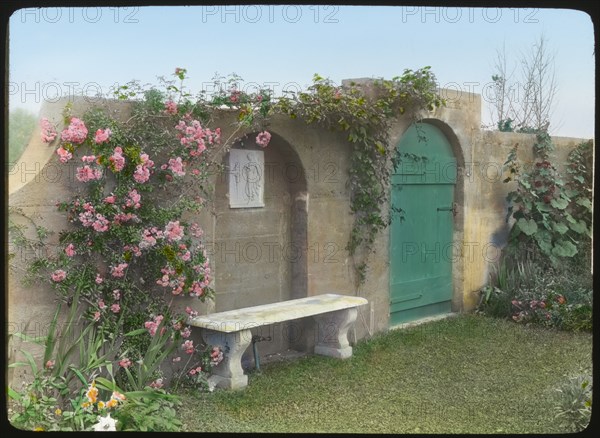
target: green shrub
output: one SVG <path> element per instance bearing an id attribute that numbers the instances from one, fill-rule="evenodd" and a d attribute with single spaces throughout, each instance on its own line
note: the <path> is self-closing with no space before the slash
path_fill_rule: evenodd
<path id="1" fill-rule="evenodd" d="M 176 410 L 181 404 L 177 396 L 169 394 L 160 389 L 154 390 L 149 388 L 144 392 L 128 393 L 128 398 L 120 408 L 114 415 L 117 420 L 117 430 L 126 431 L 147 431 L 176 432 L 181 430 L 182 424 L 178 417 Z"/>
<path id="2" fill-rule="evenodd" d="M 592 331 L 592 304 L 593 298 L 592 277 L 589 268 L 589 251 L 584 252 L 559 266 L 554 266 L 543 258 L 535 257 L 533 252 L 527 254 L 506 251 L 503 255 L 497 267 L 494 268 L 490 284 L 482 289 L 478 311 L 494 317 L 509 318 L 516 322 L 526 324 L 534 324 L 571 331 Z"/>
<path id="3" fill-rule="evenodd" d="M 590 422 L 592 405 L 592 386 L 593 381 L 591 373 L 586 373 L 570 379 L 557 390 L 560 394 L 557 405 L 555 408 L 557 412 L 556 417 L 562 427 L 565 427 L 567 432 L 578 432 L 586 428 Z"/>

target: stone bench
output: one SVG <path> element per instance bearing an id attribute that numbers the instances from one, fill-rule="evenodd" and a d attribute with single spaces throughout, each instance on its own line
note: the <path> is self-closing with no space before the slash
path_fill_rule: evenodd
<path id="1" fill-rule="evenodd" d="M 263 326 L 313 316 L 317 326 L 317 337 L 314 353 L 344 359 L 352 356 L 352 349 L 348 341 L 348 331 L 357 318 L 357 307 L 369 303 L 366 299 L 360 297 L 331 294 L 321 295 L 239 309 L 190 318 L 187 322 L 192 326 L 201 328 L 204 340 L 210 345 L 220 347 L 223 352 L 223 361 L 213 368 L 209 382 L 214 386 L 230 389 L 239 389 L 247 386 L 248 378 L 244 373 L 241 364 L 242 355 L 252 340 L 252 334 L 250 329 Z"/>

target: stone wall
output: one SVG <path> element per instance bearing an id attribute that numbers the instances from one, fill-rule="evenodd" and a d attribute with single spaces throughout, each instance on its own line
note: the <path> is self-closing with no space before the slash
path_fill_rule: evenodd
<path id="1" fill-rule="evenodd" d="M 361 308 L 353 336 L 358 339 L 389 329 L 389 233 L 383 232 L 376 239 L 376 254 L 370 256 L 366 283 L 358 287 L 352 260 L 345 249 L 353 223 L 350 211 L 348 186 L 349 148 L 343 135 L 276 115 L 268 127 L 274 138 L 265 150 L 265 207 L 231 210 L 228 197 L 228 173 L 212 177 L 215 187 L 212 206 L 195 218 L 204 226 L 206 243 L 214 274 L 215 302 L 202 305 L 189 298 L 180 299 L 178 306 L 192 305 L 204 314 L 331 292 L 366 297 L 370 304 Z M 422 115 L 424 121 L 439 127 L 451 143 L 458 165 L 455 199 L 459 210 L 455 219 L 453 264 L 454 286 L 452 309 L 458 312 L 472 310 L 476 304 L 478 290 L 487 282 L 490 264 L 495 261 L 507 235 L 505 196 L 511 186 L 502 182 L 501 169 L 509 150 L 518 142 L 523 160 L 531 159 L 531 146 L 536 138 L 532 135 L 481 131 L 481 99 L 479 95 L 463 93 L 459 98 L 452 99 L 447 107 Z M 19 162 L 12 165 L 9 174 L 9 216 L 14 222 L 26 225 L 29 233 L 33 233 L 32 220 L 56 232 L 49 238 L 52 244 L 58 244 L 58 232 L 67 225 L 64 215 L 56 210 L 56 202 L 67 199 L 78 184 L 74 177 L 74 167 L 59 164 L 54 148 L 40 142 L 38 127 Z M 49 324 L 54 308 L 54 293 L 45 284 L 25 288 L 20 282 L 22 271 L 32 254 L 11 249 L 17 252 L 9 272 L 8 314 L 9 334 L 22 329 L 29 323 L 31 335 Z M 259 345 L 261 355 L 274 354 L 290 348 L 311 349 L 311 324 L 305 320 L 293 324 L 266 327 L 256 332 L 274 339 Z M 216 117 L 215 127 L 221 126 L 223 139 L 232 134 L 235 114 L 223 110 Z M 574 138 L 554 138 L 559 161 L 564 161 L 569 150 L 582 141 Z M 59 123 L 65 101 L 44 105 L 40 116 Z M 411 121 L 402 117 L 393 126 L 390 134 L 393 144 L 398 144 Z M 116 117 L 127 117 L 129 107 L 121 101 L 107 105 Z M 246 145 L 239 143 L 233 146 L 251 148 L 256 132 L 246 131 Z M 73 108 L 72 114 L 82 114 L 87 103 L 78 99 Z M 13 339 L 9 348 L 9 361 L 14 358 L 17 346 Z M 228 164 L 228 154 L 222 151 L 216 159 Z"/>

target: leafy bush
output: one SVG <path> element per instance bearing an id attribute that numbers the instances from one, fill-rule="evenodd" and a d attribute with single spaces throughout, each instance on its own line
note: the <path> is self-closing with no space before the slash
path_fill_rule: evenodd
<path id="1" fill-rule="evenodd" d="M 520 323 L 532 323 L 573 331 L 592 331 L 592 306 L 593 294 L 591 270 L 592 201 L 591 197 L 592 175 L 592 142 L 583 142 L 571 151 L 567 167 L 567 178 L 565 182 L 552 162 L 551 152 L 554 146 L 547 132 L 538 132 L 533 147 L 536 160 L 532 169 L 526 172 L 522 170 L 517 155 L 517 145 L 512 149 L 505 164 L 509 172 L 505 182 L 515 181 L 517 187 L 507 195 L 509 206 L 506 219 L 515 221 L 510 233 L 508 245 L 504 249 L 500 262 L 494 269 L 490 283 L 482 289 L 478 310 L 492 316 L 509 318 Z"/>
<path id="2" fill-rule="evenodd" d="M 526 324 L 531 323 L 571 331 L 592 331 L 592 311 L 593 291 L 589 260 L 591 253 L 583 250 L 579 256 L 558 266 L 553 266 L 542 256 L 530 257 L 520 254 L 518 258 L 513 258 L 513 253 L 504 253 L 493 273 L 490 283 L 481 290 L 478 311 L 494 317 L 509 318 L 516 322 Z"/>
<path id="3" fill-rule="evenodd" d="M 175 432 L 180 431 L 182 424 L 178 417 L 176 409 L 181 403 L 178 397 L 167 393 L 163 390 L 151 390 L 149 387 L 148 390 L 134 393 L 127 393 L 128 397 L 121 407 L 114 415 L 117 420 L 117 430 L 124 431 L 146 431 Z"/>
<path id="4" fill-rule="evenodd" d="M 538 249 L 555 266 L 567 258 L 571 258 L 577 254 L 579 244 L 588 241 L 591 237 L 591 212 L 592 208 L 591 191 L 591 176 L 586 175 L 591 167 L 591 155 L 584 152 L 588 146 L 581 146 L 570 155 L 570 180 L 566 183 L 552 161 L 551 152 L 554 146 L 547 132 L 537 133 L 534 149 L 536 161 L 530 170 L 524 171 L 517 157 L 517 144 L 511 151 L 505 164 L 509 172 L 509 176 L 503 182 L 516 182 L 516 189 L 508 193 L 507 200 L 509 204 L 507 217 L 516 220 L 509 237 L 509 245 L 513 248 L 525 247 L 529 250 Z"/>
<path id="5" fill-rule="evenodd" d="M 591 373 L 586 373 L 570 379 L 557 390 L 560 394 L 556 409 L 557 412 L 556 417 L 560 424 L 565 428 L 567 432 L 580 432 L 590 424 L 592 404 L 592 387 L 593 379 Z"/>

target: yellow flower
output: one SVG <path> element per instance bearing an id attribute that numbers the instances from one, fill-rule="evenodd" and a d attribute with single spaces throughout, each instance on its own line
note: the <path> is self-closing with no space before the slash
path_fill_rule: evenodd
<path id="1" fill-rule="evenodd" d="M 99 409 L 103 409 L 105 407 L 105 403 L 103 401 L 99 401 L 101 402 L 98 402 L 98 407 Z"/>
<path id="2" fill-rule="evenodd" d="M 112 408 L 116 406 L 117 406 L 118 402 L 117 399 L 113 398 L 111 398 L 106 404 L 106 405 L 108 408 Z"/>
<path id="3" fill-rule="evenodd" d="M 37 427 L 33 430 L 37 432 L 45 431 L 46 430 L 42 427 Z"/>
<path id="4" fill-rule="evenodd" d="M 55 411 L 55 415 L 60 416 L 62 414 L 62 410 L 59 408 L 58 407 Z"/>
<path id="5" fill-rule="evenodd" d="M 91 403 L 95 403 L 97 402 L 98 390 L 95 386 L 95 385 L 93 382 L 92 384 L 86 393 L 86 396 Z"/>
<path id="6" fill-rule="evenodd" d="M 84 402 L 83 404 L 82 402 L 82 407 L 85 408 L 89 407 L 91 404 L 88 402 Z"/>

